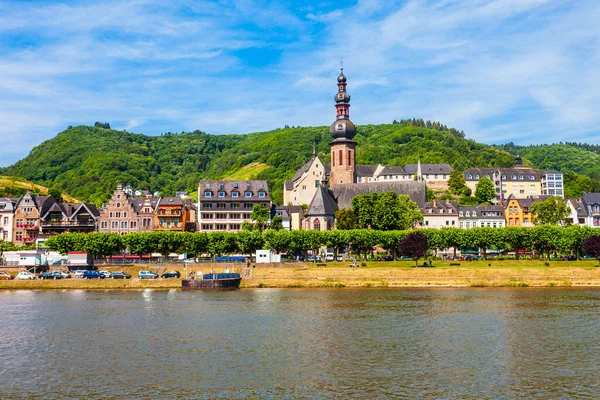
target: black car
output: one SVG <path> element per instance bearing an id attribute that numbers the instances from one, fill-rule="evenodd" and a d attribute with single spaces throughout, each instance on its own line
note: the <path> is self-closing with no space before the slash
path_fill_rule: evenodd
<path id="1" fill-rule="evenodd" d="M 181 276 L 180 272 L 178 271 L 167 271 L 160 276 L 163 278 L 180 278 Z"/>
<path id="2" fill-rule="evenodd" d="M 114 272 L 110 273 L 110 278 L 113 279 L 130 279 L 132 276 L 121 271 L 116 271 L 118 272 Z"/>

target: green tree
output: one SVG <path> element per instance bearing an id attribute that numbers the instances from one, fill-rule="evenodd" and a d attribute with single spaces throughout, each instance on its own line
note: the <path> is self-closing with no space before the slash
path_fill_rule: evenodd
<path id="1" fill-rule="evenodd" d="M 229 232 L 222 232 L 218 231 L 216 232 L 212 232 L 208 235 L 208 239 L 207 250 L 212 257 L 220 256 L 224 254 L 229 254 L 233 252 L 237 249 L 237 245 L 236 234 Z"/>
<path id="2" fill-rule="evenodd" d="M 563 200 L 559 197 L 554 196 L 550 196 L 542 201 L 533 203 L 531 207 L 531 211 L 533 216 L 533 221 L 535 225 L 554 225 L 565 224 L 570 216 L 570 212 L 569 208 Z"/>
<path id="3" fill-rule="evenodd" d="M 185 251 L 188 255 L 188 257 L 191 255 L 196 257 L 207 251 L 208 245 L 208 235 L 203 232 L 185 232 L 183 238 L 183 247 Z"/>
<path id="4" fill-rule="evenodd" d="M 341 230 L 347 230 L 358 229 L 358 223 L 356 215 L 352 209 L 339 209 L 335 214 L 335 225 L 336 229 Z"/>
<path id="5" fill-rule="evenodd" d="M 250 231 L 252 232 L 245 231 L 241 231 L 237 233 L 237 239 L 238 247 L 243 254 L 251 255 L 251 254 L 255 253 L 257 249 L 262 249 L 265 243 L 263 236 L 260 232 L 256 231 Z"/>
<path id="6" fill-rule="evenodd" d="M 475 196 L 480 204 L 483 203 L 489 203 L 495 196 L 495 188 L 494 184 L 491 179 L 484 175 L 478 182 L 476 186 Z"/>
<path id="7" fill-rule="evenodd" d="M 267 230 L 264 234 L 265 241 L 269 249 L 275 250 L 279 253 L 288 251 L 290 247 L 290 232 L 282 230 L 278 231 L 271 230 Z"/>
<path id="8" fill-rule="evenodd" d="M 467 188 L 463 173 L 462 171 L 454 169 L 450 174 L 448 182 L 448 187 L 451 193 L 458 195 L 462 194 L 466 187 Z"/>
<path id="9" fill-rule="evenodd" d="M 252 230 L 255 230 L 259 232 L 263 232 L 266 228 L 269 221 L 270 216 L 270 212 L 269 208 L 264 205 L 260 204 L 261 205 L 255 205 L 252 210 L 250 217 L 254 222 Z"/>
<path id="10" fill-rule="evenodd" d="M 278 215 L 275 215 L 272 219 L 269 229 L 276 230 L 282 230 L 283 228 L 283 224 L 282 217 Z"/>

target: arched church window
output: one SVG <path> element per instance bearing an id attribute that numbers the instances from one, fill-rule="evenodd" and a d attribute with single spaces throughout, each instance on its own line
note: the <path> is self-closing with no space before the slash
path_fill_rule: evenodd
<path id="1" fill-rule="evenodd" d="M 313 224 L 314 230 L 320 230 L 320 221 L 318 218 L 314 220 Z"/>

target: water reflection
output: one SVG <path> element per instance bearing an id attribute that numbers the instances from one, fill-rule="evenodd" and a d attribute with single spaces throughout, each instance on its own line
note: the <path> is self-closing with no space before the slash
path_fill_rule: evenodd
<path id="1" fill-rule="evenodd" d="M 148 290 L 138 291 L 34 291 L 0 292 L 0 366 L 0 398 L 80 398 L 191 398 L 345 398 L 349 397 L 470 398 L 550 398 L 595 397 L 600 391 L 598 380 L 600 313 L 600 290 L 579 289 L 446 289 L 424 290 L 242 290 L 231 292 Z"/>

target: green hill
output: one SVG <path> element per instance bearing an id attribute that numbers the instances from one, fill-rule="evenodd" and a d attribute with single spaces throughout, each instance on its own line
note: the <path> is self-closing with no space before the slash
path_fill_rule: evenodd
<path id="1" fill-rule="evenodd" d="M 283 128 L 267 132 L 232 135 L 213 135 L 198 131 L 178 134 L 167 133 L 160 136 L 149 136 L 97 127 L 79 126 L 69 128 L 34 148 L 28 156 L 11 166 L 0 170 L 0 174 L 20 176 L 45 186 L 56 188 L 81 200 L 99 204 L 106 201 L 118 183 L 141 189 L 161 192 L 165 195 L 172 195 L 178 190 L 196 191 L 199 180 L 245 176 L 249 174 L 254 178 L 267 180 L 274 199 L 281 203 L 283 181 L 292 177 L 296 170 L 308 160 L 313 149 L 313 139 L 317 144 L 317 151 L 324 161 L 329 158 L 329 139 L 328 127 Z M 366 164 L 402 165 L 416 162 L 419 156 L 422 163 L 449 163 L 455 168 L 462 169 L 474 166 L 512 166 L 514 161 L 514 151 L 478 143 L 464 138 L 464 134 L 436 123 L 430 124 L 416 119 L 392 124 L 358 126 L 355 140 L 359 143 L 356 162 Z M 533 156 L 530 160 L 524 152 L 523 157 L 536 167 L 541 167 Z M 575 173 L 584 171 L 571 169 L 573 182 L 582 177 Z"/>

